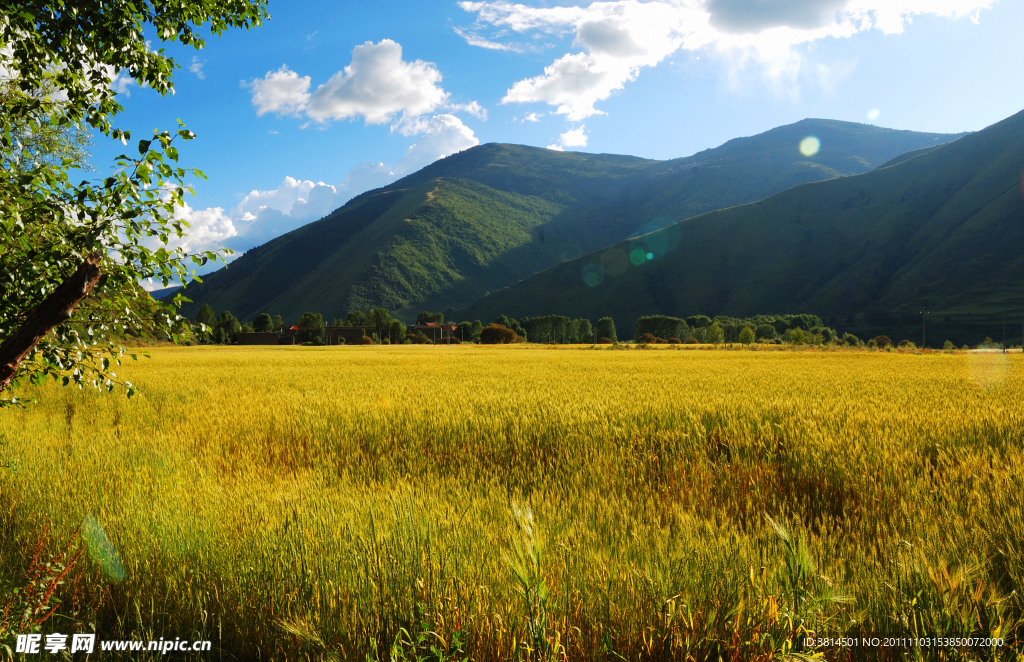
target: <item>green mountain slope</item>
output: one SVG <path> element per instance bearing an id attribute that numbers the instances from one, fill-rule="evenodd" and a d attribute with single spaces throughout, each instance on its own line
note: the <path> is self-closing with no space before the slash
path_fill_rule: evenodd
<path id="1" fill-rule="evenodd" d="M 752 137 L 737 139 L 687 158 L 659 162 L 627 156 L 569 153 L 512 145 L 488 144 L 445 158 L 385 188 L 363 194 L 330 215 L 245 253 L 230 265 L 187 287 L 186 295 L 194 301 L 183 310 L 190 316 L 207 302 L 217 311 L 228 309 L 245 320 L 263 311 L 293 319 L 309 309 L 333 318 L 351 309 L 383 306 L 408 319 L 420 310 L 457 308 L 551 266 L 619 241 L 711 210 L 747 203 L 802 183 L 866 172 L 902 153 L 946 142 L 956 136 L 897 131 L 864 125 L 823 120 L 806 120 Z M 811 158 L 801 155 L 796 146 L 809 134 L 821 139 L 822 150 Z"/>
<path id="2" fill-rule="evenodd" d="M 705 214 L 545 270 L 509 288 L 490 294 L 458 313 L 459 318 L 492 319 L 500 313 L 518 317 L 553 313 L 584 317 L 613 316 L 619 329 L 630 329 L 639 316 L 647 314 L 743 316 L 808 310 L 853 325 L 872 317 L 916 313 L 924 306 L 946 314 L 1024 312 L 1024 190 L 1024 111 L 989 128 L 933 149 L 923 150 L 865 174 L 797 186 L 759 202 Z"/>

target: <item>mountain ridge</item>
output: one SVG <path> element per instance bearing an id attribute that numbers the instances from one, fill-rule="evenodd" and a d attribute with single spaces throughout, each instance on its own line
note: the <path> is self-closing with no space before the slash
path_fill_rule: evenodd
<path id="1" fill-rule="evenodd" d="M 678 159 L 658 161 L 631 156 L 566 152 L 494 143 L 478 146 L 440 160 L 392 184 L 358 196 L 325 217 L 247 252 L 226 267 L 187 287 L 185 294 L 194 301 L 182 310 L 191 316 L 206 302 L 218 310 L 229 309 L 244 320 L 264 311 L 294 319 L 305 310 L 317 310 L 329 318 L 343 316 L 348 309 L 384 306 L 409 320 L 420 310 L 463 307 L 487 293 L 505 287 L 546 268 L 616 242 L 707 211 L 760 199 L 797 184 L 867 171 L 906 151 L 956 138 L 946 134 L 924 134 L 828 120 L 805 120 Z M 800 140 L 813 132 L 821 139 L 822 151 L 809 157 L 796 151 Z"/>
<path id="2" fill-rule="evenodd" d="M 763 200 L 703 214 L 547 269 L 459 310 L 458 315 L 488 319 L 498 314 L 535 316 L 555 312 L 576 317 L 610 315 L 627 329 L 642 314 L 746 316 L 808 310 L 816 314 L 863 321 L 872 315 L 905 314 L 927 306 L 951 315 L 1024 310 L 1024 258 L 1014 255 L 1011 247 L 1024 238 L 1024 188 L 1024 115 L 1023 111 L 992 126 L 937 147 L 918 150 L 907 158 L 898 157 L 867 173 L 795 186 Z M 637 251 L 654 258 L 622 262 Z"/>

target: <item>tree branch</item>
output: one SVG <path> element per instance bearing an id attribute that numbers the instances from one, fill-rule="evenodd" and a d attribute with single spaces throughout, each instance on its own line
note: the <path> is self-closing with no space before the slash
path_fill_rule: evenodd
<path id="1" fill-rule="evenodd" d="M 19 365 L 34 349 L 41 339 L 47 335 L 53 328 L 71 318 L 75 308 L 90 292 L 101 276 L 100 262 L 103 255 L 94 252 L 86 258 L 73 275 L 68 278 L 49 296 L 41 303 L 31 310 L 24 323 L 6 340 L 0 346 L 0 391 L 5 390 L 16 374 Z"/>

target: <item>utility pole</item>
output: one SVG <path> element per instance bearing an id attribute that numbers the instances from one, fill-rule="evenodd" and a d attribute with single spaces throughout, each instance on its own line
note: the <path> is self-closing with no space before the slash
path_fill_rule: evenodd
<path id="1" fill-rule="evenodd" d="M 926 307 L 921 310 L 922 320 L 922 341 L 921 345 L 922 349 L 926 347 L 926 330 L 925 321 L 927 313 Z"/>

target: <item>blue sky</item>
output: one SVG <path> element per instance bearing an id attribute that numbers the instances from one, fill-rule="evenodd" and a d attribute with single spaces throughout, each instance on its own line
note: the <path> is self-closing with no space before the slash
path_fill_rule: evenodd
<path id="1" fill-rule="evenodd" d="M 167 47 L 182 67 L 176 74 L 176 94 L 167 97 L 115 81 L 125 109 L 117 124 L 140 137 L 154 128 L 173 128 L 180 117 L 199 137 L 182 150 L 183 162 L 208 174 L 181 215 L 193 225 L 186 249 L 229 247 L 241 251 L 319 217 L 365 189 L 386 184 L 443 156 L 479 143 L 500 142 L 665 159 L 683 156 L 808 117 L 830 118 L 912 130 L 950 132 L 980 129 L 1024 108 L 1024 86 L 1019 85 L 1024 50 L 1018 27 L 1024 24 L 1024 3 L 1017 0 L 670 0 L 602 2 L 277 2 L 270 0 L 271 19 L 258 29 L 208 38 L 205 50 Z M 93 155 L 98 169 L 122 148 L 99 137 Z"/>

